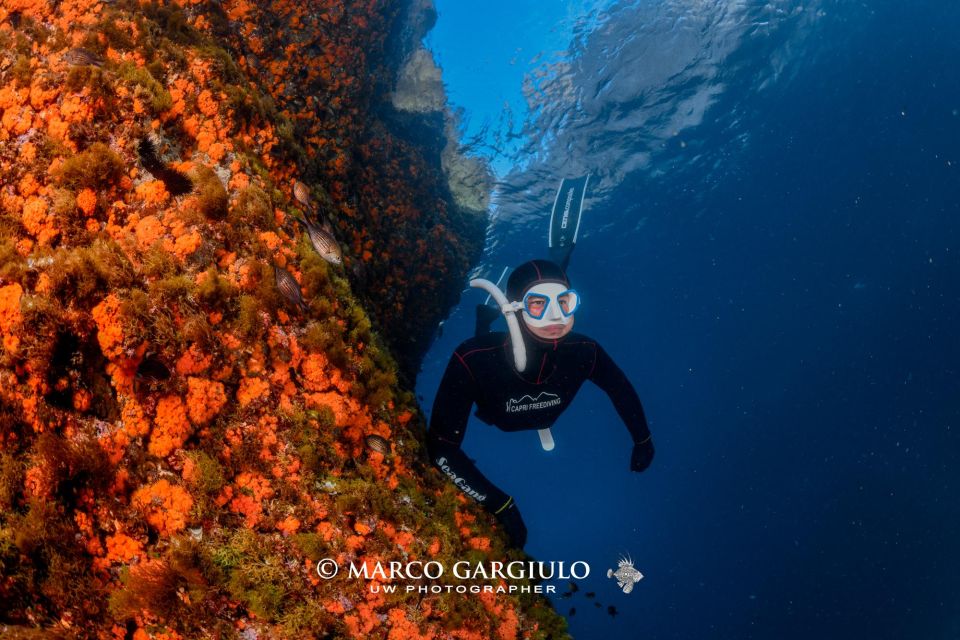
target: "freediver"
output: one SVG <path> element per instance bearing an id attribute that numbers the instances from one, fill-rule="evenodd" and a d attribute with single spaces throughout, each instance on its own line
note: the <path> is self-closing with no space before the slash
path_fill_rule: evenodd
<path id="1" fill-rule="evenodd" d="M 470 285 L 488 290 L 500 308 L 479 305 L 477 335 L 461 343 L 451 355 L 434 401 L 427 438 L 429 457 L 458 487 L 496 517 L 515 546 L 522 549 L 528 532 L 514 499 L 490 482 L 461 449 L 472 405 L 477 404 L 476 417 L 505 431 L 541 430 L 541 439 L 568 406 L 585 380 L 590 380 L 608 394 L 632 438 L 631 471 L 642 472 L 650 465 L 655 451 L 639 397 L 626 376 L 596 341 L 572 330 L 580 299 L 560 265 L 546 260 L 531 260 L 514 269 L 508 280 L 505 296 L 495 284 L 485 280 L 473 280 Z M 488 332 L 489 324 L 502 312 L 510 332 Z M 544 449 L 552 449 L 552 438 L 544 443 Z"/>

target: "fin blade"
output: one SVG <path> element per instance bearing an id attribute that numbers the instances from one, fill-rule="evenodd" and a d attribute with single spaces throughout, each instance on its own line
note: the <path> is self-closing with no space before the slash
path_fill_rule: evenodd
<path id="1" fill-rule="evenodd" d="M 588 174 L 575 178 L 564 178 L 558 189 L 551 214 L 548 236 L 548 247 L 553 260 L 561 264 L 566 262 L 576 242 L 581 221 L 586 190 L 590 175 Z"/>

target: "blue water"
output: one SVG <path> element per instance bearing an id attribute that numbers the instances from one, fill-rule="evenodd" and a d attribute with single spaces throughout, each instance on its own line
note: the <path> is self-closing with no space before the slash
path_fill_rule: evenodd
<path id="1" fill-rule="evenodd" d="M 571 598 L 553 598 L 576 638 L 959 638 L 960 629 L 960 309 L 960 2 L 724 2 L 680 0 L 612 3 L 513 3 L 514 21 L 526 27 L 490 45 L 492 51 L 553 46 L 558 32 L 568 38 L 564 50 L 523 66 L 529 100 L 513 147 L 496 153 L 499 182 L 485 254 L 475 273 L 496 278 L 502 267 L 545 255 L 546 222 L 559 177 L 592 173 L 587 209 L 569 274 L 584 300 L 575 329 L 597 339 L 629 375 L 644 402 L 658 451 L 652 467 L 642 475 L 628 472 L 629 436 L 603 393 L 589 384 L 554 428 L 555 451 L 541 451 L 535 432 L 505 434 L 472 418 L 463 447 L 484 472 L 517 500 L 530 532 L 526 551 L 540 560 L 588 561 L 593 571 Z M 523 96 L 524 84 L 493 55 L 484 80 L 497 90 L 475 92 L 465 66 L 482 64 L 483 51 L 463 49 L 465 15 L 482 31 L 505 19 L 503 10 L 484 12 L 470 3 L 438 0 L 440 19 L 428 42 L 444 65 L 450 99 L 467 113 L 495 113 L 486 97 Z M 473 308 L 484 297 L 468 290 L 424 362 L 417 388 L 428 410 L 452 348 L 472 334 Z M 646 576 L 631 594 L 622 594 L 605 572 L 627 553 Z M 491 149 L 499 144 L 493 127 L 483 132 Z M 589 590 L 605 606 L 596 609 L 583 595 Z"/>

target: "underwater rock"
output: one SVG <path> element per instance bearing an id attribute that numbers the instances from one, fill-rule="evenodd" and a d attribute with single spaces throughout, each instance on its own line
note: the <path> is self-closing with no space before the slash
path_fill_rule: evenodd
<path id="1" fill-rule="evenodd" d="M 494 177 L 488 163 L 481 158 L 464 154 L 457 140 L 458 135 L 453 117 L 447 117 L 447 143 L 441 155 L 441 166 L 446 176 L 449 189 L 456 204 L 463 209 L 477 215 L 486 215 L 490 206 L 490 199 L 494 184 Z"/>
<path id="2" fill-rule="evenodd" d="M 448 195 L 439 161 L 386 127 L 377 110 L 389 82 L 382 47 L 401 8 L 387 0 L 322 4 L 225 0 L 216 3 L 16 2 L 16 14 L 0 2 L 0 67 L 12 80 L 0 89 L 0 556 L 3 622 L 19 633 L 87 638 L 332 637 L 564 637 L 564 623 L 544 598 L 501 593 L 470 601 L 457 594 L 434 594 L 413 602 L 404 594 L 369 593 L 362 581 L 322 581 L 316 571 L 317 561 L 416 557 L 451 564 L 466 555 L 487 561 L 507 558 L 506 540 L 488 517 L 419 456 L 425 427 L 410 382 L 435 325 L 447 312 L 483 242 L 483 219 L 462 219 Z M 351 270 L 333 268 L 296 233 L 297 195 L 289 192 L 294 175 L 310 185 L 310 208 L 331 213 L 317 228 L 339 238 Z M 391 456 L 356 454 L 366 446 Z"/>
<path id="3" fill-rule="evenodd" d="M 447 103 L 441 70 L 436 64 L 431 52 L 424 48 L 419 48 L 412 53 L 400 70 L 392 96 L 393 106 L 399 110 L 421 113 L 444 110 Z"/>
<path id="4" fill-rule="evenodd" d="M 464 154 L 459 143 L 459 134 L 454 115 L 447 105 L 441 70 L 437 65 L 431 52 L 421 47 L 412 52 L 400 69 L 392 96 L 392 104 L 397 111 L 424 114 L 440 111 L 443 115 L 445 144 L 441 156 L 441 167 L 447 179 L 447 184 L 455 203 L 463 209 L 483 216 L 488 211 L 493 184 L 493 176 L 488 164 L 484 159 Z"/>

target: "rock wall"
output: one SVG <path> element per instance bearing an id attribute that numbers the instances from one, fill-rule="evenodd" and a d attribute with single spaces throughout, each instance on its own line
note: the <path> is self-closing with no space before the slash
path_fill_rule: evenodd
<path id="1" fill-rule="evenodd" d="M 452 203 L 436 149 L 392 133 L 380 116 L 392 73 L 384 47 L 401 10 L 392 2 L 187 2 L 183 4 L 80 0 L 6 0 L 0 9 L 0 636 L 15 638 L 544 638 L 562 635 L 564 622 L 538 596 L 372 593 L 367 582 L 343 576 L 321 581 L 313 567 L 321 557 L 347 562 L 516 558 L 488 516 L 422 460 L 423 422 L 394 354 L 410 376 L 435 322 L 445 313 L 481 243 L 483 220 Z M 342 266 L 323 259 L 295 221 L 305 210 L 293 193 L 295 181 L 328 221 L 343 250 Z"/>

